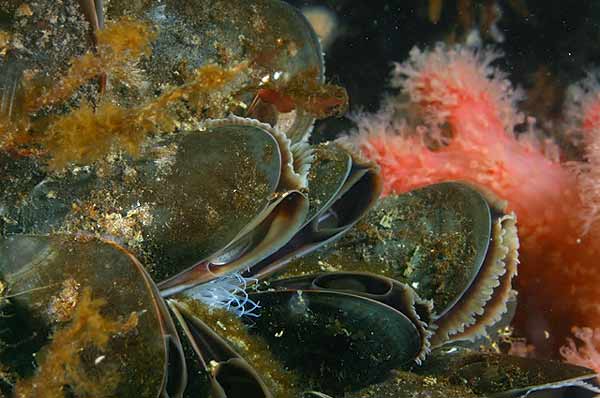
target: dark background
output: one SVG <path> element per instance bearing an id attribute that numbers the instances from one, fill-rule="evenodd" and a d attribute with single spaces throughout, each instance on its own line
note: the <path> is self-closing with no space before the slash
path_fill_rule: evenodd
<path id="1" fill-rule="evenodd" d="M 471 28 L 479 28 L 484 43 L 502 51 L 506 56 L 497 64 L 510 75 L 511 82 L 524 88 L 528 98 L 522 105 L 523 110 L 541 120 L 559 119 L 565 89 L 569 84 L 582 78 L 586 72 L 600 66 L 600 1 L 530 0 L 511 0 L 497 1 L 481 0 L 443 1 L 439 20 L 434 24 L 428 16 L 429 0 L 322 0 L 300 1 L 288 0 L 299 8 L 314 5 L 325 6 L 337 15 L 339 35 L 326 52 L 327 77 L 329 81 L 343 86 L 349 91 L 351 111 L 359 110 L 374 111 L 378 109 L 380 101 L 387 89 L 387 83 L 392 61 L 401 62 L 407 58 L 408 52 L 413 46 L 426 47 L 440 41 L 450 43 L 462 41 Z M 338 133 L 352 128 L 352 122 L 343 118 L 320 121 L 315 128 L 315 140 L 334 138 Z M 503 12 L 497 24 L 505 38 L 504 42 L 498 43 L 481 29 L 482 17 L 491 4 Z M 464 22 L 470 19 L 471 24 Z"/>

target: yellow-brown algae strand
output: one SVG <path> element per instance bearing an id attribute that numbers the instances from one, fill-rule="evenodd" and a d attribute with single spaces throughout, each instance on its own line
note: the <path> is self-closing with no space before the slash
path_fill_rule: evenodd
<path id="1" fill-rule="evenodd" d="M 75 91 L 85 83 L 104 73 L 109 73 L 114 70 L 126 68 L 141 57 L 149 55 L 151 51 L 150 43 L 155 39 L 155 33 L 148 24 L 127 18 L 123 18 L 107 25 L 106 29 L 99 31 L 97 35 L 98 41 L 97 51 L 90 50 L 82 56 L 73 58 L 70 62 L 70 67 L 64 76 L 59 79 L 57 83 L 50 87 L 46 87 L 37 85 L 34 77 L 30 80 L 25 80 L 25 109 L 29 112 L 34 112 L 44 107 L 63 102 L 72 96 Z"/>
<path id="2" fill-rule="evenodd" d="M 14 397 L 25 398 L 33 397 L 56 398 L 63 398 L 65 385 L 69 385 L 72 389 L 76 396 L 113 396 L 121 377 L 116 370 L 109 370 L 99 375 L 88 374 L 83 366 L 81 353 L 86 347 L 95 346 L 101 351 L 105 349 L 111 337 L 117 334 L 130 332 L 138 326 L 138 315 L 132 312 L 126 321 L 113 321 L 105 318 L 101 313 L 101 308 L 107 304 L 104 299 L 92 299 L 92 293 L 90 288 L 84 288 L 80 301 L 75 310 L 72 321 L 64 327 L 57 329 L 51 337 L 50 343 L 44 347 L 38 356 L 41 362 L 36 373 L 28 379 L 17 380 Z"/>
<path id="3" fill-rule="evenodd" d="M 167 91 L 156 99 L 134 108 L 124 108 L 109 102 L 102 102 L 94 112 L 90 105 L 84 105 L 57 119 L 48 129 L 47 136 L 43 141 L 51 156 L 49 166 L 53 169 L 59 169 L 71 162 L 82 164 L 90 163 L 108 154 L 115 144 L 132 155 L 137 155 L 142 142 L 147 135 L 154 132 L 167 133 L 173 132 L 178 126 L 177 116 L 172 114 L 169 107 L 176 101 L 193 98 L 197 100 L 196 106 L 207 105 L 202 102 L 201 94 L 208 95 L 231 82 L 243 68 L 243 65 L 230 69 L 224 69 L 214 65 L 206 65 L 197 70 L 192 81 Z"/>

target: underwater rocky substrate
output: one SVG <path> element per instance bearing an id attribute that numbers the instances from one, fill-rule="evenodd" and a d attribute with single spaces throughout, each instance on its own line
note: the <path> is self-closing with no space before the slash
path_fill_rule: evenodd
<path id="1" fill-rule="evenodd" d="M 517 272 L 519 244 L 515 214 L 492 194 L 460 181 L 432 184 L 400 195 L 379 196 L 385 185 L 378 165 L 346 142 L 309 143 L 314 120 L 344 113 L 349 102 L 345 88 L 325 81 L 322 45 L 308 21 L 297 9 L 280 0 L 237 1 L 207 0 L 128 2 L 77 1 L 63 2 L 0 3 L 0 91 L 0 392 L 9 397 L 317 397 L 390 396 L 505 397 L 564 392 L 568 394 L 598 392 L 593 370 L 552 361 L 514 357 L 504 353 L 511 340 L 510 323 L 518 296 L 511 283 Z"/>

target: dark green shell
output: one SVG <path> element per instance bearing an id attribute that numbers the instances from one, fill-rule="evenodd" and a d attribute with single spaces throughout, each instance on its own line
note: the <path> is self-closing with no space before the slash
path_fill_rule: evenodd
<path id="1" fill-rule="evenodd" d="M 324 65 L 322 49 L 318 38 L 313 29 L 302 13 L 285 1 L 273 0 L 246 1 L 242 0 L 174 0 L 141 4 L 118 0 L 110 2 L 109 15 L 113 17 L 133 13 L 151 22 L 158 32 L 158 36 L 153 45 L 153 52 L 144 66 L 150 80 L 158 90 L 168 84 L 177 85 L 182 72 L 191 74 L 195 69 L 208 64 L 216 64 L 227 67 L 248 63 L 246 84 L 257 89 L 264 78 L 280 84 L 303 72 L 311 72 L 320 84 L 324 81 Z M 293 142 L 299 142 L 306 139 L 312 128 L 315 118 L 304 112 L 296 110 L 289 113 L 278 115 L 275 126 L 288 135 Z M 255 96 L 257 90 L 250 90 L 239 99 L 246 104 L 240 111 L 248 108 Z M 225 117 L 225 112 L 215 117 Z"/>
<path id="2" fill-rule="evenodd" d="M 49 233 L 54 231 L 75 232 L 83 231 L 111 236 L 125 244 L 143 261 L 155 281 L 165 280 L 222 251 L 242 234 L 267 209 L 278 186 L 282 173 L 282 157 L 278 142 L 270 133 L 257 126 L 231 124 L 175 135 L 150 148 L 138 159 L 124 159 L 109 166 L 108 171 L 99 166 L 74 169 L 55 176 L 49 176 L 35 187 L 21 205 L 18 212 L 18 224 L 11 229 L 23 233 Z"/>
<path id="3" fill-rule="evenodd" d="M 272 351 L 288 368 L 296 370 L 302 375 L 307 387 L 330 393 L 354 390 L 386 377 L 390 370 L 413 361 L 418 354 L 420 345 L 419 335 L 413 323 L 401 313 L 388 306 L 364 297 L 334 291 L 284 290 L 284 291 L 253 293 L 249 297 L 262 305 L 260 316 L 248 320 L 252 326 L 250 331 L 263 337 L 268 343 Z"/>
<path id="4" fill-rule="evenodd" d="M 53 339 L 62 332 L 72 336 L 71 344 L 82 347 L 78 358 L 69 358 L 79 363 L 79 367 L 65 372 L 67 380 L 71 380 L 70 388 L 76 391 L 87 388 L 82 382 L 105 383 L 111 395 L 157 397 L 167 385 L 166 367 L 169 353 L 166 335 L 171 329 L 170 319 L 165 319 L 161 306 L 157 301 L 157 291 L 135 259 L 117 245 L 88 237 L 56 236 L 33 236 L 21 235 L 0 240 L 0 275 L 2 286 L 0 328 L 3 332 L 1 337 L 3 349 L 0 353 L 0 360 L 9 372 L 25 382 L 38 374 L 46 355 L 60 355 L 61 347 L 52 346 Z M 132 329 L 124 332 L 110 332 L 105 348 L 98 333 L 110 323 L 125 323 L 132 315 L 138 318 Z M 86 307 L 75 312 L 87 290 L 98 307 Z M 80 314 L 83 324 L 79 326 L 69 311 Z M 169 393 L 177 393 L 177 380 L 171 380 L 173 390 Z M 178 346 L 177 335 L 168 337 Z M 177 374 L 174 378 L 185 378 L 185 374 Z M 59 381 L 62 374 L 53 374 Z"/>

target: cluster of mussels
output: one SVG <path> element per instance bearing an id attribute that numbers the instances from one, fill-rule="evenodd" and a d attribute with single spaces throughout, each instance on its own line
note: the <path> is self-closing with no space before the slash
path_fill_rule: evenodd
<path id="1" fill-rule="evenodd" d="M 7 397 L 412 397 L 543 396 L 550 391 L 574 394 L 595 390 L 591 370 L 559 363 L 507 356 L 498 350 L 517 301 L 510 282 L 518 270 L 518 241 L 514 215 L 504 213 L 502 204 L 462 183 L 437 184 L 403 195 L 379 199 L 381 183 L 377 168 L 342 143 L 308 144 L 313 120 L 343 111 L 348 101 L 342 88 L 324 82 L 323 57 L 318 38 L 300 12 L 281 0 L 255 0 L 77 1 L 0 2 L 1 92 L 0 137 L 0 392 Z M 237 316 L 217 305 L 238 309 Z M 260 308 L 245 312 L 244 303 Z"/>

